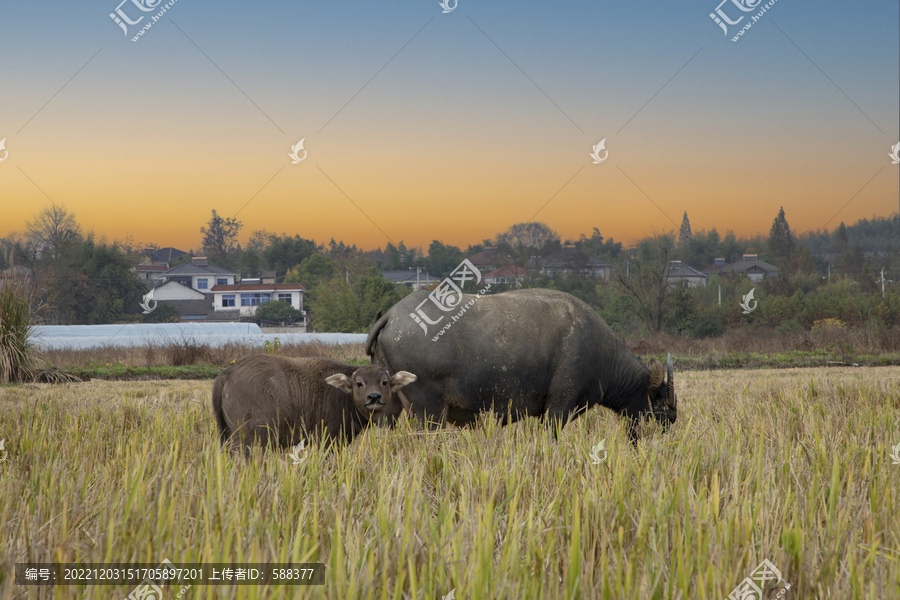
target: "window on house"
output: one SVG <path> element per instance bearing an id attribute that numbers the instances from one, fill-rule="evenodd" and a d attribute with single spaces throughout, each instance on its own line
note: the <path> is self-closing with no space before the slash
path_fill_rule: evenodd
<path id="1" fill-rule="evenodd" d="M 263 303 L 270 301 L 270 294 L 265 294 L 256 293 L 252 294 L 241 294 L 241 306 L 257 306 Z"/>
<path id="2" fill-rule="evenodd" d="M 229 295 L 222 295 L 222 307 L 235 307 L 235 294 Z"/>
<path id="3" fill-rule="evenodd" d="M 278 293 L 278 300 L 281 301 L 285 301 L 289 303 L 291 303 L 292 299 L 292 294 L 288 293 Z"/>
<path id="4" fill-rule="evenodd" d="M 216 281 L 216 285 L 228 285 L 228 279 L 226 278 L 217 278 Z"/>
<path id="5" fill-rule="evenodd" d="M 206 278 L 198 278 L 197 281 L 197 289 L 208 289 L 208 279 Z"/>

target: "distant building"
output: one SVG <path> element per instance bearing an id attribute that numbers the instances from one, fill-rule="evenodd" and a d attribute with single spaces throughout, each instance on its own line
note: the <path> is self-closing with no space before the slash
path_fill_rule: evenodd
<path id="1" fill-rule="evenodd" d="M 713 264 L 703 269 L 702 268 L 702 272 L 708 275 L 717 274 L 722 268 L 726 266 L 725 258 L 715 258 Z"/>
<path id="2" fill-rule="evenodd" d="M 165 272 L 169 269 L 164 265 L 136 265 L 133 269 L 137 275 L 138 279 L 151 287 L 155 287 L 165 281 Z"/>
<path id="3" fill-rule="evenodd" d="M 212 295 L 203 293 L 185 285 L 177 281 L 170 281 L 161 284 L 153 289 L 153 299 L 158 301 L 189 300 L 203 300 L 208 298 L 210 302 L 209 308 L 212 309 Z"/>
<path id="4" fill-rule="evenodd" d="M 494 247 L 486 247 L 483 251 L 468 257 L 469 262 L 477 268 L 483 273 L 493 271 L 505 266 L 514 263 L 513 258 L 500 252 L 498 248 Z"/>
<path id="5" fill-rule="evenodd" d="M 531 258 L 527 265 L 528 270 L 538 271 L 551 277 L 559 275 L 575 274 L 585 277 L 601 277 L 607 281 L 611 277 L 612 265 L 600 259 L 586 255 L 577 249 L 576 245 L 566 244 L 559 250 L 541 258 Z"/>
<path id="6" fill-rule="evenodd" d="M 721 267 L 717 272 L 722 274 L 733 273 L 745 274 L 750 280 L 756 282 L 761 281 L 765 278 L 774 277 L 778 274 L 778 268 L 764 261 L 759 260 L 757 254 L 744 254 L 741 261 Z"/>
<path id="7" fill-rule="evenodd" d="M 676 283 L 684 285 L 691 288 L 701 287 L 707 284 L 708 275 L 689 266 L 678 260 L 670 262 L 666 270 L 665 275 L 667 284 Z"/>
<path id="8" fill-rule="evenodd" d="M 186 263 L 165 271 L 163 275 L 166 281 L 175 281 L 203 293 L 208 293 L 215 285 L 234 285 L 236 274 L 221 267 L 209 264 L 206 257 L 193 257 L 191 263 Z"/>
<path id="9" fill-rule="evenodd" d="M 294 308 L 304 313 L 303 298 L 306 288 L 299 283 L 265 284 L 248 284 L 243 281 L 237 284 L 225 285 L 216 285 L 211 290 L 214 297 L 214 310 L 216 314 L 216 320 L 226 320 L 222 317 L 234 317 L 236 321 L 242 316 L 254 316 L 258 306 L 271 301 L 286 301 Z"/>
<path id="10" fill-rule="evenodd" d="M 175 281 L 170 281 L 161 284 L 152 289 L 153 299 L 162 304 L 171 306 L 177 310 L 182 321 L 195 321 L 206 320 L 213 309 L 213 297 L 210 293 L 205 294 Z"/>
<path id="11" fill-rule="evenodd" d="M 187 254 L 186 252 L 170 247 L 148 250 L 144 253 L 149 259 L 153 265 L 161 265 L 165 267 L 165 269 L 170 269 L 173 262 L 182 256 Z"/>
<path id="12" fill-rule="evenodd" d="M 416 269 L 404 271 L 382 271 L 381 274 L 388 280 L 397 285 L 403 285 L 413 289 L 417 289 L 430 286 L 442 279 L 423 271 L 417 274 Z"/>
<path id="13" fill-rule="evenodd" d="M 485 283 L 492 284 L 510 284 L 520 286 L 519 280 L 527 275 L 527 271 L 523 268 L 510 264 L 493 271 L 483 274 L 483 279 Z"/>

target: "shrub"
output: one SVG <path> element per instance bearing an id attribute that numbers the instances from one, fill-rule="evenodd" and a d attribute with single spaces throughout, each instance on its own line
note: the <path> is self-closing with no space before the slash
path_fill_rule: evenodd
<path id="1" fill-rule="evenodd" d="M 181 316 L 177 309 L 172 305 L 160 302 L 152 312 L 143 316 L 145 322 L 152 323 L 177 323 L 181 321 Z"/>
<path id="2" fill-rule="evenodd" d="M 724 334 L 727 328 L 718 315 L 713 312 L 703 311 L 695 319 L 691 329 L 691 336 L 695 338 L 699 338 L 718 337 Z"/>
<path id="3" fill-rule="evenodd" d="M 302 312 L 296 309 L 287 301 L 280 300 L 266 303 L 259 306 L 254 314 L 256 318 L 272 321 L 282 321 L 291 322 L 296 321 L 302 318 Z"/>
<path id="4" fill-rule="evenodd" d="M 35 299 L 35 291 L 28 285 L 15 283 L 11 278 L 4 278 L 0 284 L 0 383 L 29 382 L 34 379 L 38 366 L 35 354 L 36 349 L 30 339 L 33 329 L 34 315 L 32 311 L 32 304 Z"/>
<path id="5" fill-rule="evenodd" d="M 803 326 L 799 322 L 797 319 L 791 319 L 781 323 L 781 324 L 774 328 L 774 332 L 779 335 L 791 333 L 804 330 Z"/>

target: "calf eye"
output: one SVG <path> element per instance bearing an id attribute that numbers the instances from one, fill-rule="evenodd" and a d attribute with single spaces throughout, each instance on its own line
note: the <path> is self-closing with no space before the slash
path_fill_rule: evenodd
<path id="1" fill-rule="evenodd" d="M 382 386 L 387 386 L 388 384 L 388 383 L 386 380 L 382 382 Z"/>
<path id="2" fill-rule="evenodd" d="M 363 382 L 359 381 L 358 380 L 356 384 L 358 388 L 359 387 L 363 387 L 364 386 Z"/>

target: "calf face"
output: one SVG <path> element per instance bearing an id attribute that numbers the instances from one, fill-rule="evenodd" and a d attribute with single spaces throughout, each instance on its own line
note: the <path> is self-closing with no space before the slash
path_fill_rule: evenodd
<path id="1" fill-rule="evenodd" d="M 366 365 L 359 368 L 350 376 L 340 373 L 327 377 L 324 382 L 352 395 L 354 404 L 359 411 L 372 417 L 380 413 L 391 399 L 392 394 L 404 386 L 415 381 L 417 376 L 406 371 L 400 371 L 391 376 L 388 371 L 376 365 Z"/>

